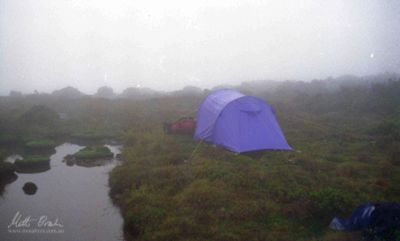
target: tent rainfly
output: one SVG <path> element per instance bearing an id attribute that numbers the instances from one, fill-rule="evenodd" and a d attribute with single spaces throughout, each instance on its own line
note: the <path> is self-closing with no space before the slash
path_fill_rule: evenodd
<path id="1" fill-rule="evenodd" d="M 202 103 L 199 108 L 197 116 L 197 123 L 194 138 L 222 146 L 234 152 L 239 153 L 260 150 L 293 150 L 288 144 L 276 119 L 273 108 L 264 101 L 258 98 L 251 96 L 247 96 L 233 89 L 220 89 L 209 94 Z"/>

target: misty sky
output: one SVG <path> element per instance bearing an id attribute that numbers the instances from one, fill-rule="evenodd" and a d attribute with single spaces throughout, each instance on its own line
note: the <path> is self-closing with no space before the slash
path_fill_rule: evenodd
<path id="1" fill-rule="evenodd" d="M 0 94 L 7 94 L 11 90 L 20 90 L 26 93 L 35 90 L 49 92 L 69 85 L 91 94 L 100 86 L 108 85 L 118 92 L 129 86 L 140 86 L 163 90 L 179 89 L 187 85 L 206 87 L 229 83 L 236 84 L 246 80 L 265 79 L 283 80 L 287 79 L 306 80 L 346 74 L 364 75 L 382 72 L 400 72 L 400 1 L 392 0 L 195 0 L 0 0 Z"/>

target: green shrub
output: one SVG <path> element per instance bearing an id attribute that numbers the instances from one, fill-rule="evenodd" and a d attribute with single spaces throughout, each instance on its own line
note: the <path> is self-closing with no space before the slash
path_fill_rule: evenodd
<path id="1" fill-rule="evenodd" d="M 315 191 L 310 193 L 310 198 L 312 206 L 311 205 L 312 210 L 310 210 L 313 215 L 311 215 L 315 218 L 319 217 L 326 221 L 330 220 L 330 219 L 336 215 L 348 213 L 356 206 L 357 206 L 358 202 L 357 198 L 355 197 L 356 193 L 354 192 L 350 193 L 336 188 L 329 187 L 319 191 Z"/>

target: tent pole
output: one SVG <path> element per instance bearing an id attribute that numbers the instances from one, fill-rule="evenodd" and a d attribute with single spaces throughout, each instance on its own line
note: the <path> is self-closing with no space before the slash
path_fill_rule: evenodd
<path id="1" fill-rule="evenodd" d="M 201 139 L 198 144 L 197 144 L 195 148 L 192 152 L 187 162 L 190 162 L 192 159 L 199 146 L 200 146 L 203 141 L 203 139 Z"/>

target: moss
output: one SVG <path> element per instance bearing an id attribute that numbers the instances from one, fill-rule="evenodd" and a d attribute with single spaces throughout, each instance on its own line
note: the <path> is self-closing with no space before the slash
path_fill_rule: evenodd
<path id="1" fill-rule="evenodd" d="M 79 160 L 95 159 L 106 158 L 112 158 L 113 156 L 113 154 L 108 147 L 102 146 L 90 146 L 82 149 L 78 152 L 74 154 L 74 157 Z"/>
<path id="2" fill-rule="evenodd" d="M 102 146 L 90 146 L 82 149 L 76 153 L 72 155 L 69 155 L 65 156 L 63 162 L 64 162 L 69 166 L 77 165 L 80 166 L 89 167 L 100 166 L 105 164 L 112 160 L 113 154 L 108 147 Z"/>
<path id="3" fill-rule="evenodd" d="M 22 159 L 19 159 L 15 161 L 15 164 L 18 165 L 34 165 L 45 164 L 50 162 L 50 160 L 48 156 L 34 155 L 30 156 L 27 156 Z"/>
<path id="4" fill-rule="evenodd" d="M 50 169 L 50 160 L 49 156 L 39 155 L 29 155 L 27 156 L 26 156 L 22 159 L 17 159 L 14 164 L 16 167 L 16 171 L 22 173 L 35 173 L 42 172 L 46 171 Z"/>
<path id="5" fill-rule="evenodd" d="M 35 140 L 32 140 L 27 142 L 25 145 L 27 148 L 38 149 L 42 149 L 53 148 L 57 145 L 56 144 L 53 140 L 45 139 L 39 139 Z"/>
<path id="6" fill-rule="evenodd" d="M 77 139 L 82 140 L 93 141 L 105 139 L 111 139 L 115 138 L 119 136 L 119 133 L 108 131 L 104 131 L 98 130 L 91 129 L 87 130 L 84 130 L 76 132 L 71 134 L 71 137 Z"/>

